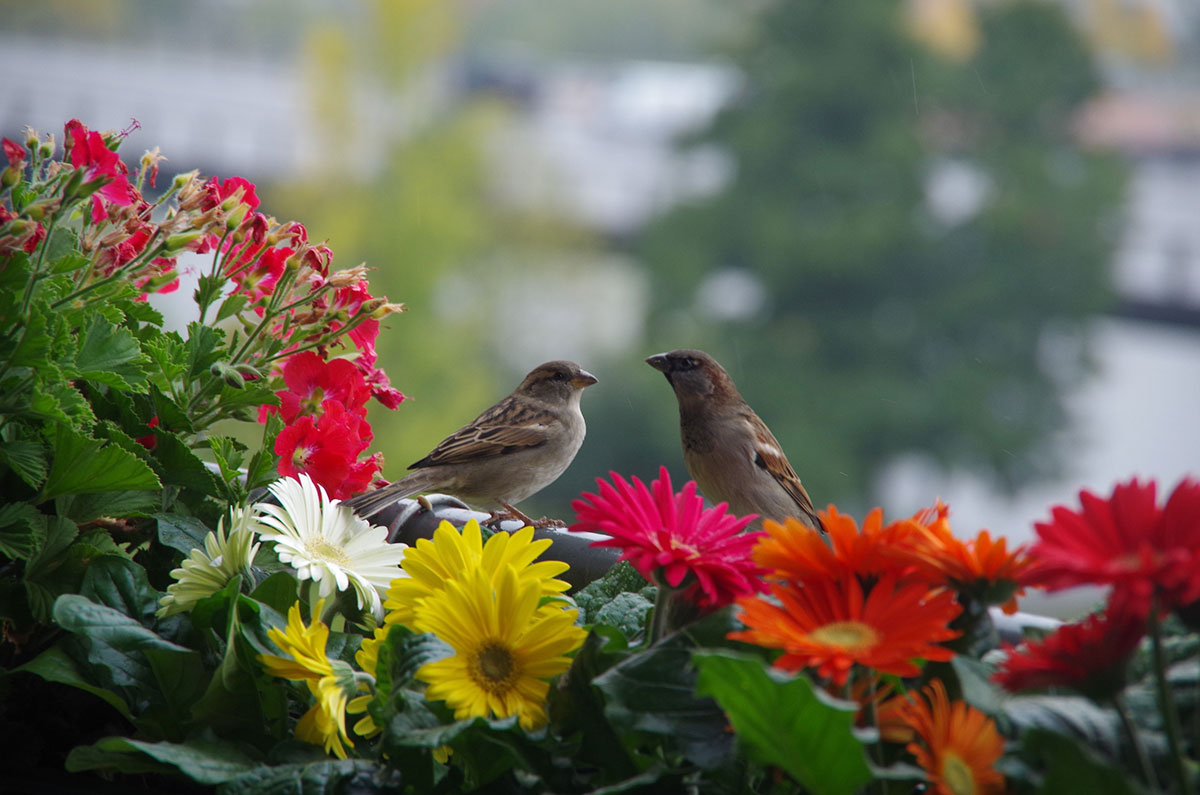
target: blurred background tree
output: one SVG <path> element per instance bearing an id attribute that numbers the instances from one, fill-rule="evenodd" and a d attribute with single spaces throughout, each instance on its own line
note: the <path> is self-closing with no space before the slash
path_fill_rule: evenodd
<path id="1" fill-rule="evenodd" d="M 1082 151 L 1071 140 L 1072 114 L 1099 86 L 1090 57 L 1056 5 L 1028 2 L 987 4 L 922 45 L 905 29 L 904 20 L 871 4 L 794 0 L 771 4 L 732 56 L 746 78 L 741 96 L 696 143 L 718 144 L 734 158 L 737 173 L 720 195 L 676 209 L 649 226 L 635 243 L 652 276 L 652 306 L 646 354 L 674 347 L 703 347 L 725 364 L 750 403 L 774 430 L 817 503 L 867 504 L 874 479 L 896 456 L 916 451 L 941 463 L 989 473 L 1010 487 L 1055 471 L 1049 440 L 1062 421 L 1062 393 L 1086 370 L 1088 322 L 1108 304 L 1108 230 L 1121 198 L 1122 173 L 1114 159 Z M 628 400 L 589 405 L 592 434 L 575 467 L 600 473 L 620 460 L 628 470 L 647 474 L 658 461 L 681 469 L 673 397 L 660 376 L 632 363 L 622 381 Z"/>

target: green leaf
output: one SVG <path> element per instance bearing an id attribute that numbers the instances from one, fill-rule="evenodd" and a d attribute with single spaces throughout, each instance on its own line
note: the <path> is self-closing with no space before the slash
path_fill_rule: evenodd
<path id="1" fill-rule="evenodd" d="M 210 469 L 194 454 L 180 435 L 160 428 L 153 429 L 157 444 L 154 451 L 154 457 L 159 464 L 160 479 L 164 485 L 175 485 L 193 489 L 209 496 L 219 496 L 223 490 Z"/>
<path id="2" fill-rule="evenodd" d="M 850 795 L 872 778 L 861 742 L 852 734 L 857 705 L 834 701 L 815 689 L 806 676 L 787 677 L 771 669 L 759 658 L 728 651 L 696 652 L 694 659 L 699 671 L 698 692 L 713 696 L 725 711 L 741 742 L 761 761 L 781 767 L 814 795 Z"/>
<path id="3" fill-rule="evenodd" d="M 25 664 L 17 668 L 14 672 L 22 671 L 35 674 L 48 681 L 68 685 L 93 694 L 106 701 L 126 717 L 130 716 L 129 707 L 121 697 L 112 691 L 94 685 L 84 678 L 74 660 L 59 646 L 55 645 Z"/>
<path id="4" fill-rule="evenodd" d="M 158 606 L 159 592 L 150 585 L 145 569 L 131 560 L 114 556 L 105 556 L 94 561 L 86 571 L 80 593 L 95 603 L 112 608 L 148 627 L 154 624 L 154 615 Z"/>
<path id="5" fill-rule="evenodd" d="M 66 381 L 35 382 L 29 406 L 29 412 L 38 417 L 63 425 L 74 426 L 80 429 L 92 426 L 97 420 L 90 405 L 78 389 Z"/>
<path id="6" fill-rule="evenodd" d="M 162 506 L 162 496 L 160 492 L 145 490 L 134 490 L 88 494 L 75 494 L 59 497 L 56 501 L 57 513 L 81 524 L 103 517 L 121 518 L 128 517 L 147 517 Z"/>
<path id="7" fill-rule="evenodd" d="M 165 389 L 187 370 L 186 347 L 181 337 L 175 331 L 158 335 L 142 342 L 142 349 L 148 358 L 152 375 L 151 380 L 157 385 Z"/>
<path id="8" fill-rule="evenodd" d="M 57 425 L 53 447 L 53 460 L 47 480 L 39 497 L 39 502 L 64 494 L 140 490 L 156 490 L 162 487 L 152 469 L 135 455 L 112 445 L 88 438 L 63 425 Z"/>
<path id="9" fill-rule="evenodd" d="M 242 293 L 233 293 L 225 298 L 219 306 L 216 322 L 219 322 L 224 319 L 238 314 L 244 310 L 249 301 L 248 296 Z"/>
<path id="10" fill-rule="evenodd" d="M 40 513 L 30 503 L 17 502 L 0 505 L 0 555 L 15 559 L 27 559 L 33 556 L 41 546 L 45 537 L 45 521 Z"/>
<path id="11" fill-rule="evenodd" d="M 142 354 L 137 338 L 127 328 L 119 327 L 96 314 L 84 335 L 73 363 L 77 376 L 92 382 L 97 382 L 128 391 L 145 391 L 145 382 L 148 374 L 146 366 L 150 360 Z"/>
<path id="12" fill-rule="evenodd" d="M 593 683 L 603 692 L 606 700 L 605 715 L 617 727 L 660 735 L 693 762 L 706 768 L 721 765 L 733 750 L 732 736 L 726 731 L 727 722 L 724 715 L 712 699 L 697 697 L 695 691 L 697 670 L 692 661 L 692 644 L 683 636 L 675 635 L 642 652 L 630 656 L 596 678 Z"/>
<path id="13" fill-rule="evenodd" d="M 185 355 L 183 360 L 186 364 L 186 374 L 187 380 L 192 381 L 204 376 L 209 376 L 209 367 L 221 357 L 219 349 L 223 334 L 218 329 L 192 321 L 187 327 L 188 335 L 184 351 Z"/>
<path id="14" fill-rule="evenodd" d="M 25 327 L 21 333 L 16 346 L 9 355 L 8 367 L 28 366 L 37 369 L 44 369 L 51 349 L 50 335 L 47 333 L 48 317 L 52 311 L 41 302 L 34 302 L 25 321 Z"/>
<path id="15" fill-rule="evenodd" d="M 87 266 L 91 260 L 81 252 L 75 251 L 68 251 L 61 256 L 51 260 L 49 269 L 51 273 L 62 274 L 73 272 Z"/>
<path id="16" fill-rule="evenodd" d="M 223 480 L 230 481 L 240 476 L 240 468 L 244 460 L 244 452 L 248 449 L 245 445 L 230 437 L 222 436 L 213 436 L 209 438 L 209 443 L 214 459 L 218 466 Z"/>
<path id="17" fill-rule="evenodd" d="M 280 571 L 272 574 L 263 581 L 251 594 L 252 598 L 271 607 L 280 614 L 285 614 L 296 601 L 298 597 L 298 583 L 294 575 L 285 571 Z"/>
<path id="18" fill-rule="evenodd" d="M 1102 759 L 1086 745 L 1052 731 L 1033 729 L 1022 737 L 1023 746 L 1032 751 L 1046 763 L 1047 771 L 1038 792 L 1047 795 L 1134 795 L 1138 791 L 1130 784 L 1128 774 L 1120 768 Z"/>
<path id="19" fill-rule="evenodd" d="M 102 740 L 92 746 L 77 746 L 70 751 L 65 762 L 65 769 L 70 772 L 100 771 L 130 775 L 154 774 L 165 775 L 176 774 L 177 768 L 157 761 L 143 754 L 132 752 L 120 746 L 113 748 L 105 747 L 109 740 Z"/>
<path id="20" fill-rule="evenodd" d="M 122 652 L 133 652 L 154 648 L 185 653 L 191 650 L 166 640 L 134 619 L 114 608 L 98 604 L 79 594 L 64 594 L 55 601 L 53 613 L 54 619 L 63 629 L 84 636 L 93 641 L 102 643 Z"/>
<path id="21" fill-rule="evenodd" d="M 75 559 L 65 553 L 80 534 L 75 523 L 58 516 L 46 516 L 44 520 L 46 529 L 45 540 L 40 550 L 26 563 L 24 584 L 31 611 L 38 621 L 49 621 L 54 600 L 60 594 L 77 589 L 81 576 Z"/>
<path id="22" fill-rule="evenodd" d="M 192 549 L 203 548 L 205 536 L 211 531 L 205 524 L 193 517 L 176 514 L 156 514 L 158 534 L 158 540 L 162 543 L 187 555 Z"/>
<path id="23" fill-rule="evenodd" d="M 93 748 L 101 751 L 142 755 L 175 769 L 197 783 L 212 786 L 231 781 L 259 767 L 260 762 L 244 753 L 245 745 L 236 745 L 215 740 L 195 739 L 183 743 L 147 742 L 120 737 L 110 737 L 96 743 Z M 84 768 L 73 768 L 69 759 L 68 770 L 76 770 Z M 76 758 L 75 764 L 79 764 L 81 760 Z"/>
<path id="24" fill-rule="evenodd" d="M 43 445 L 40 441 L 18 439 L 5 442 L 0 447 L 0 462 L 6 465 L 33 489 L 39 488 L 46 477 L 47 467 L 46 453 Z"/>
<path id="25" fill-rule="evenodd" d="M 317 795 L 339 793 L 402 792 L 397 781 L 394 787 L 388 787 L 388 777 L 398 774 L 381 772 L 377 764 L 368 760 L 350 759 L 346 760 L 328 760 L 312 763 L 269 766 L 264 765 L 222 785 L 218 795 Z"/>
<path id="26" fill-rule="evenodd" d="M 1004 701 L 1004 712 L 1015 725 L 1026 730 L 1045 729 L 1061 734 L 1072 735 L 1095 747 L 1103 748 L 1107 753 L 1116 754 L 1120 746 L 1119 720 L 1114 711 L 1104 709 L 1087 699 L 1075 696 L 1039 695 L 1019 695 L 1010 697 Z"/>

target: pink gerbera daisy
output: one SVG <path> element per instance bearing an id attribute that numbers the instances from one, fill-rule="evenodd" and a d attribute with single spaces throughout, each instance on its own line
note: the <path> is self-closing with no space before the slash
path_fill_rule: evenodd
<path id="1" fill-rule="evenodd" d="M 631 484 L 619 475 L 611 471 L 612 484 L 597 478 L 600 494 L 585 493 L 571 504 L 578 521 L 569 528 L 573 532 L 598 531 L 612 537 L 592 544 L 622 548 L 621 560 L 628 560 L 648 581 L 682 590 L 686 600 L 710 610 L 732 603 L 736 598 L 765 590 L 761 575 L 767 571 L 754 562 L 751 552 L 762 532 L 742 533 L 755 515 L 739 518 L 727 513 L 725 502 L 707 510 L 694 482 L 689 481 L 678 494 L 674 492 L 667 469 L 662 466 L 659 477 L 649 488 L 635 476 Z"/>

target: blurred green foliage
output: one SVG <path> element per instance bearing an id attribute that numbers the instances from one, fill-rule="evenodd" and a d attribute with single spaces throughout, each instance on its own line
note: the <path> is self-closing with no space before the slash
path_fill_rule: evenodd
<path id="1" fill-rule="evenodd" d="M 737 172 L 728 188 L 711 199 L 680 207 L 646 229 L 639 246 L 655 285 L 647 353 L 677 347 L 705 348 L 726 365 L 749 402 L 775 431 L 819 506 L 833 501 L 860 506 L 870 502 L 873 480 L 894 456 L 915 450 L 945 465 L 966 466 L 1011 487 L 1041 477 L 1057 467 L 1048 442 L 1063 421 L 1063 391 L 1086 371 L 1087 322 L 1108 305 L 1107 264 L 1124 175 L 1113 158 L 1082 151 L 1071 140 L 1072 113 L 1099 87 L 1090 57 L 1056 5 L 1028 1 L 980 7 L 981 48 L 965 63 L 943 60 L 908 39 L 895 15 L 878 5 L 805 0 L 775 3 L 760 16 L 756 35 L 732 55 L 746 77 L 745 92 L 697 142 L 716 143 L 734 156 Z M 661 378 L 644 394 L 645 374 L 627 379 L 627 400 L 590 406 L 591 435 L 575 466 L 602 472 L 631 438 L 646 443 L 635 472 L 680 462 L 673 395 Z M 951 164 L 984 176 L 985 200 L 977 213 L 949 224 L 932 216 L 925 203 L 926 179 L 938 164 Z M 766 303 L 750 317 L 726 321 L 705 312 L 696 292 L 712 274 L 729 268 L 750 274 L 763 285 Z"/>

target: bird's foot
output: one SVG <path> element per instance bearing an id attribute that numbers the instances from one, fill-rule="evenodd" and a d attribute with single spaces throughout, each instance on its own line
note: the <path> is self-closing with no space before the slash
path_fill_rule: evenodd
<path id="1" fill-rule="evenodd" d="M 567 528 L 567 524 L 562 520 L 544 516 L 530 523 L 531 527 L 538 529 L 550 527 L 558 529 L 563 529 Z"/>

